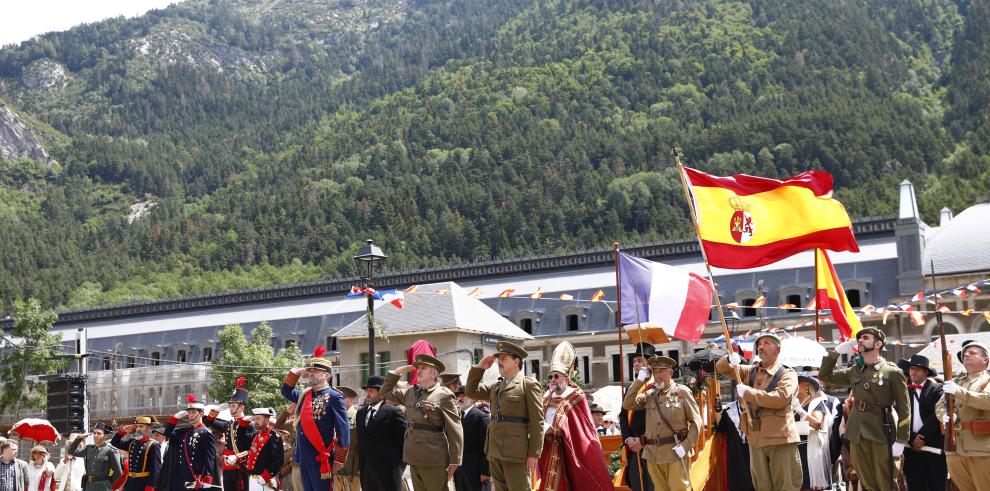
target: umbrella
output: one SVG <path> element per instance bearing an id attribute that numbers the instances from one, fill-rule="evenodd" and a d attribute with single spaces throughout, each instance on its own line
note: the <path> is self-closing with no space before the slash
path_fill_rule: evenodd
<path id="1" fill-rule="evenodd" d="M 778 361 L 787 366 L 794 367 L 808 366 L 813 367 L 820 367 L 822 359 L 827 355 L 826 349 L 820 344 L 809 338 L 794 336 L 782 339 L 781 349 Z"/>
<path id="2" fill-rule="evenodd" d="M 723 349 L 703 349 L 687 358 L 683 365 L 693 372 L 698 372 L 702 370 L 710 373 L 714 371 L 715 362 L 720 358 L 729 353 Z"/>
<path id="3" fill-rule="evenodd" d="M 621 412 L 622 396 L 622 387 L 618 385 L 611 385 L 600 388 L 590 395 L 596 404 L 605 410 L 607 414 L 617 415 Z"/>
<path id="4" fill-rule="evenodd" d="M 34 441 L 39 444 L 46 443 L 55 443 L 59 438 L 59 434 L 55 427 L 46 419 L 27 418 L 15 423 L 9 431 L 9 434 L 16 434 L 21 440 L 29 439 Z"/>

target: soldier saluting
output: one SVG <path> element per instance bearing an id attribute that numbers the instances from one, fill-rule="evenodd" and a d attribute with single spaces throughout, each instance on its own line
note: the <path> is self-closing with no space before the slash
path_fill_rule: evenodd
<path id="1" fill-rule="evenodd" d="M 169 459 L 165 464 L 169 469 L 166 491 L 184 491 L 190 488 L 198 489 L 209 486 L 216 480 L 216 461 L 217 453 L 214 436 L 210 430 L 206 428 L 202 421 L 205 404 L 196 400 L 194 394 L 188 394 L 187 399 L 187 409 L 174 414 L 165 425 L 165 435 L 170 441 Z M 183 420 L 189 423 L 190 426 L 176 427 Z"/>
<path id="2" fill-rule="evenodd" d="M 454 473 L 461 463 L 463 454 L 463 430 L 454 394 L 439 383 L 439 374 L 445 370 L 444 364 L 434 357 L 426 354 L 420 354 L 415 357 L 414 364 L 403 366 L 389 372 L 381 389 L 382 397 L 406 407 L 407 428 L 404 441 L 403 461 L 410 465 L 415 489 L 427 491 L 442 491 L 447 489 L 447 482 L 452 480 Z M 419 368 L 417 384 L 404 389 L 395 388 L 399 377 Z"/>
<path id="3" fill-rule="evenodd" d="M 910 434 L 911 410 L 906 379 L 900 368 L 880 356 L 881 349 L 885 344 L 885 334 L 877 328 L 866 327 L 858 331 L 855 339 L 841 343 L 823 359 L 819 374 L 821 381 L 834 385 L 851 387 L 850 395 L 854 401 L 848 417 L 845 436 L 851 442 L 851 460 L 865 488 L 874 491 L 897 490 L 895 480 L 897 471 L 894 459 L 901 456 Z M 836 370 L 835 366 L 840 354 L 853 355 L 853 344 L 858 344 L 860 356 L 853 367 Z M 893 419 L 896 412 L 897 422 Z"/>
<path id="4" fill-rule="evenodd" d="M 283 442 L 279 434 L 271 425 L 271 418 L 276 416 L 274 409 L 270 408 L 255 408 L 253 412 L 254 425 L 258 430 L 251 442 L 246 459 L 245 468 L 249 478 L 249 491 L 273 491 L 280 488 L 278 477 L 284 462 L 284 453 Z"/>
<path id="5" fill-rule="evenodd" d="M 229 422 L 217 419 L 219 412 L 216 408 L 211 410 L 204 420 L 207 425 L 225 434 L 225 445 L 222 462 L 224 491 L 245 491 L 247 487 L 247 475 L 243 470 L 240 464 L 247 455 L 256 431 L 251 425 L 251 416 L 245 416 L 249 393 L 244 386 L 246 380 L 243 376 L 236 380 L 235 389 L 228 402 L 228 408 L 233 420 Z"/>
<path id="6" fill-rule="evenodd" d="M 150 439 L 151 425 L 157 422 L 153 416 L 138 416 L 134 423 L 120 428 L 110 442 L 110 445 L 118 449 L 127 451 L 128 459 L 127 479 L 124 485 L 124 491 L 152 491 L 161 466 L 162 455 L 160 446 L 157 441 Z M 130 432 L 134 432 L 134 437 L 123 443 L 123 438 Z"/>
<path id="7" fill-rule="evenodd" d="M 524 349 L 506 341 L 496 344 L 496 354 L 487 356 L 469 371 L 465 394 L 472 399 L 491 401 L 492 414 L 485 446 L 494 487 L 500 491 L 527 491 L 531 489 L 530 474 L 536 467 L 542 450 L 544 417 L 542 388 L 539 382 L 521 374 L 522 361 L 528 354 Z M 498 383 L 489 386 L 480 384 L 485 371 L 493 366 L 497 358 L 500 376 Z"/>
<path id="8" fill-rule="evenodd" d="M 115 450 L 108 444 L 107 436 L 114 431 L 111 426 L 102 422 L 98 422 L 91 433 L 85 433 L 78 436 L 70 445 L 70 452 L 76 457 L 83 458 L 86 470 L 86 477 L 83 482 L 83 491 L 111 491 L 113 481 L 121 477 L 122 471 L 120 460 Z M 94 443 L 79 448 L 81 443 L 92 434 Z"/>
<path id="9" fill-rule="evenodd" d="M 636 379 L 626 393 L 622 407 L 626 410 L 645 410 L 646 419 L 645 436 L 639 437 L 647 467 L 655 490 L 689 490 L 691 486 L 687 460 L 692 452 L 700 435 L 701 417 L 699 408 L 690 389 L 672 381 L 673 370 L 677 365 L 673 359 L 663 356 L 652 356 L 647 361 L 648 368 L 641 368 Z M 652 373 L 653 380 L 644 391 L 640 391 Z"/>

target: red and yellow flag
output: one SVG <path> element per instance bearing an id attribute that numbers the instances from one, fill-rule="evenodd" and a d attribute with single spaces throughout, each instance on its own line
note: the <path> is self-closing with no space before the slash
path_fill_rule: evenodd
<path id="1" fill-rule="evenodd" d="M 590 299 L 591 302 L 596 302 L 601 301 L 603 300 L 605 296 L 605 292 L 601 290 L 598 290 Z"/>
<path id="2" fill-rule="evenodd" d="M 686 177 L 691 187 L 699 222 L 699 234 L 710 264 L 717 267 L 732 269 L 745 269 L 769 264 L 805 250 L 820 248 L 836 251 L 858 251 L 850 220 L 842 204 L 832 198 L 832 175 L 823 171 L 809 171 L 785 180 L 780 180 L 744 175 L 726 177 L 714 176 L 684 166 Z"/>
<path id="3" fill-rule="evenodd" d="M 506 288 L 497 296 L 500 298 L 508 298 L 514 293 L 515 289 L 513 288 Z"/>
<path id="4" fill-rule="evenodd" d="M 862 325 L 848 301 L 835 270 L 826 252 L 821 249 L 816 249 L 817 259 L 816 282 L 817 286 L 816 299 L 817 309 L 831 309 L 832 317 L 839 329 L 842 339 L 854 339 Z"/>
<path id="5" fill-rule="evenodd" d="M 479 296 L 481 291 L 480 292 L 480 287 L 476 287 L 468 293 L 469 298 L 470 297 L 475 297 L 475 298 Z"/>
<path id="6" fill-rule="evenodd" d="M 542 297 L 544 290 L 542 286 L 539 286 L 536 291 L 531 294 L 530 297 L 532 299 L 538 299 L 542 298 Z"/>

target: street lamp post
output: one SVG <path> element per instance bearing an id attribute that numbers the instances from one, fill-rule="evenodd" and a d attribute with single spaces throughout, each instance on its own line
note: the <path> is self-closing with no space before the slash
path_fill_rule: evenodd
<path id="1" fill-rule="evenodd" d="M 357 263 L 359 273 L 366 289 L 372 288 L 375 263 L 387 259 L 387 255 L 377 246 L 374 244 L 372 239 L 367 239 L 366 245 L 359 249 L 354 259 Z M 374 300 L 371 293 L 366 292 L 367 302 L 367 311 L 366 315 L 368 327 L 369 349 L 369 376 L 375 375 L 376 369 L 376 356 L 374 322 Z"/>

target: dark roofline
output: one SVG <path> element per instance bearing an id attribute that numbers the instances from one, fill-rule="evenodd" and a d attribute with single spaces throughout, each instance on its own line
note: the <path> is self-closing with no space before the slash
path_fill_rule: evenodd
<path id="1" fill-rule="evenodd" d="M 63 326 L 83 321 L 116 319 L 137 316 L 283 300 L 300 299 L 339 294 L 349 291 L 359 280 L 356 276 L 222 293 L 202 295 L 87 309 L 61 311 L 55 324 Z M 496 277 L 552 270 L 561 270 L 612 264 L 614 260 L 612 249 L 596 249 L 566 253 L 532 256 L 422 269 L 406 272 L 391 272 L 375 277 L 375 286 L 380 289 L 437 282 Z M 699 255 L 698 241 L 694 239 L 689 239 L 628 246 L 624 250 L 641 257 L 675 259 Z M 895 216 L 861 218 L 853 221 L 854 234 L 860 238 L 894 232 Z M 13 323 L 8 317 L 0 321 L 0 329 L 10 329 Z"/>

